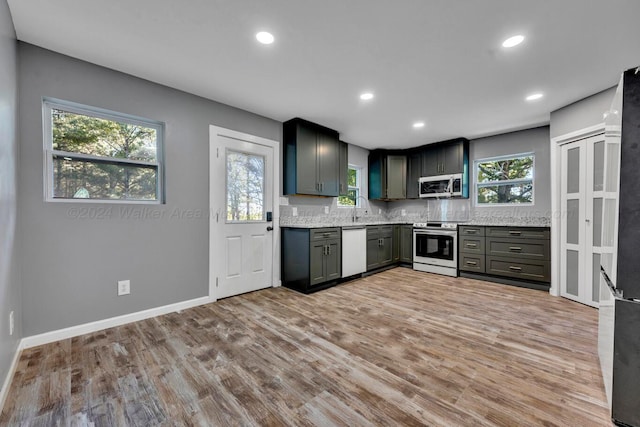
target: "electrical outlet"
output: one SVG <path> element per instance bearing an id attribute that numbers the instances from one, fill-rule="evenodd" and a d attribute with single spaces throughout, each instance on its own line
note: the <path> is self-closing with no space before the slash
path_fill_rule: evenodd
<path id="1" fill-rule="evenodd" d="M 401 212 L 401 216 L 406 216 L 406 209 L 402 209 Z"/>
<path id="2" fill-rule="evenodd" d="M 130 294 L 130 280 L 121 280 L 123 281 L 118 281 L 118 296 L 126 295 Z"/>
<path id="3" fill-rule="evenodd" d="M 381 213 L 381 208 L 379 208 L 378 211 L 378 215 L 382 214 Z"/>
<path id="4" fill-rule="evenodd" d="M 295 207 L 292 207 L 292 216 L 296 217 L 297 215 L 298 217 L 298 211 L 297 207 L 293 206 Z"/>
<path id="5" fill-rule="evenodd" d="M 9 331 L 10 335 L 13 335 L 14 329 L 14 311 L 11 311 L 9 314 Z"/>
<path id="6" fill-rule="evenodd" d="M 325 214 L 329 214 L 329 206 L 324 206 L 324 212 Z"/>

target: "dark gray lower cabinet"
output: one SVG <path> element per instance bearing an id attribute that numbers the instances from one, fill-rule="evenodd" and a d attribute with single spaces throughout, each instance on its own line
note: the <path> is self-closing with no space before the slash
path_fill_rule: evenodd
<path id="1" fill-rule="evenodd" d="M 459 231 L 459 265 L 460 275 L 464 276 L 468 273 L 485 275 L 487 280 L 496 280 L 502 283 L 511 283 L 521 285 L 536 284 L 532 287 L 547 289 L 550 282 L 550 232 L 548 228 L 543 227 L 460 226 Z"/>
<path id="2" fill-rule="evenodd" d="M 367 271 L 373 270 L 393 264 L 393 239 L 394 225 L 383 225 L 381 226 L 367 226 Z"/>
<path id="3" fill-rule="evenodd" d="M 400 262 L 412 264 L 413 262 L 413 225 L 401 225 L 400 236 L 401 237 L 400 244 Z"/>
<path id="4" fill-rule="evenodd" d="M 341 277 L 341 228 L 328 228 L 310 229 L 304 228 L 290 228 L 284 227 L 282 231 L 282 278 L 284 286 L 306 293 L 328 287 Z"/>

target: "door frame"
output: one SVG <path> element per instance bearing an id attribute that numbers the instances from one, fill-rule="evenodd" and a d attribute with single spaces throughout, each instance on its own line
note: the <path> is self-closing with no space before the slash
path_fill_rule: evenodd
<path id="1" fill-rule="evenodd" d="M 551 285 L 548 293 L 554 296 L 560 296 L 561 270 L 560 266 L 562 261 L 561 246 L 561 227 L 563 212 L 562 213 L 561 194 L 562 152 L 562 146 L 568 143 L 575 142 L 593 136 L 604 134 L 605 130 L 605 122 L 555 137 L 551 138 L 550 143 L 551 198 Z"/>
<path id="2" fill-rule="evenodd" d="M 211 170 L 218 155 L 217 150 L 213 147 L 214 135 L 219 135 L 233 139 L 246 141 L 271 148 L 273 152 L 273 160 L 272 223 L 273 231 L 272 248 L 273 252 L 272 279 L 272 287 L 281 287 L 280 270 L 280 236 L 279 217 L 280 183 L 280 142 L 233 130 L 213 125 L 209 125 L 209 209 L 210 216 L 208 224 L 209 228 L 209 302 L 217 301 L 215 260 L 223 256 L 223 245 L 218 244 L 221 238 L 216 227 L 211 226 L 214 220 L 224 220 L 225 206 L 219 201 L 224 200 L 224 195 L 220 194 Z"/>

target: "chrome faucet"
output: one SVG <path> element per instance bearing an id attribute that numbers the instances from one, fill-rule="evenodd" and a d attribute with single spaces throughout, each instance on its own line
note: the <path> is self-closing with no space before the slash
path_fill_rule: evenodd
<path id="1" fill-rule="evenodd" d="M 357 203 L 359 199 L 361 199 L 368 203 L 368 199 L 367 199 L 363 196 L 359 195 L 354 201 L 353 213 L 352 218 L 352 222 L 356 223 L 358 218 L 357 215 Z"/>

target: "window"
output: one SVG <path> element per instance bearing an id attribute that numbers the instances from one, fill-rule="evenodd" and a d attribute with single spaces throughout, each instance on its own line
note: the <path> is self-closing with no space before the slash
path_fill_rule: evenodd
<path id="1" fill-rule="evenodd" d="M 360 198 L 361 168 L 354 166 L 350 165 L 348 171 L 348 191 L 346 196 L 338 196 L 338 207 L 360 207 Z"/>
<path id="2" fill-rule="evenodd" d="M 253 221 L 260 221 L 264 220 L 264 204 L 265 158 L 262 156 L 238 152 L 229 150 L 226 155 L 227 171 L 226 179 L 227 195 L 227 213 L 226 218 L 228 222 Z"/>
<path id="3" fill-rule="evenodd" d="M 532 205 L 534 200 L 533 195 L 534 153 L 515 155 L 479 160 L 475 161 L 476 187 L 476 205 L 484 205 L 515 204 Z"/>
<path id="4" fill-rule="evenodd" d="M 108 201 L 162 203 L 162 175 L 161 162 L 163 125 L 157 122 L 63 101 L 44 100 L 44 109 L 46 169 L 46 200 Z"/>

